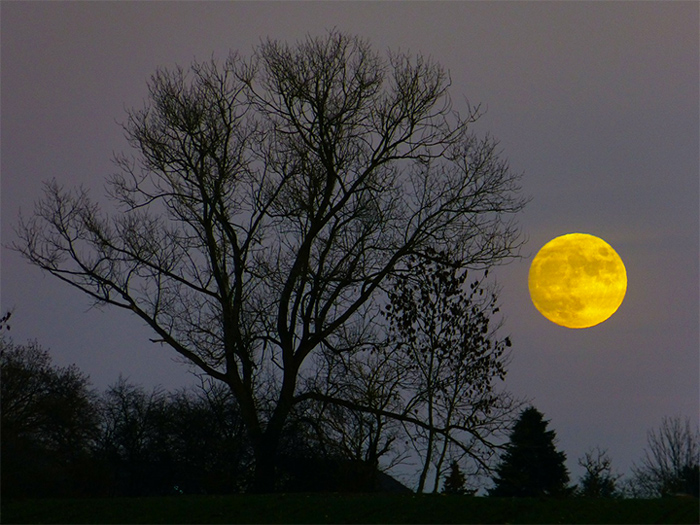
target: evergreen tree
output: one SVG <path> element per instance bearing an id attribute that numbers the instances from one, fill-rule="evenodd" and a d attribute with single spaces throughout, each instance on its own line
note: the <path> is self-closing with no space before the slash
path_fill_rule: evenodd
<path id="1" fill-rule="evenodd" d="M 442 492 L 446 494 L 465 494 L 465 476 L 461 471 L 457 462 L 456 461 L 452 461 L 449 474 L 446 474 Z"/>
<path id="2" fill-rule="evenodd" d="M 501 462 L 496 469 L 496 475 L 493 479 L 496 486 L 489 490 L 489 495 L 503 497 L 530 497 L 567 495 L 571 490 L 567 487 L 569 476 L 564 463 L 566 457 L 565 453 L 556 450 L 555 445 L 556 432 L 547 429 L 548 421 L 543 420 L 543 414 L 531 407 L 523 411 L 510 436 L 510 441 L 506 446 L 506 451 Z"/>

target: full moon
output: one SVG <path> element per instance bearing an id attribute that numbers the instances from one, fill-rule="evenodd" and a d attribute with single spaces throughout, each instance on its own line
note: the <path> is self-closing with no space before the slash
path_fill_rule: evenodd
<path id="1" fill-rule="evenodd" d="M 610 245 L 596 236 L 580 233 L 572 233 L 555 238 L 543 246 L 534 258 L 529 271 L 528 285 L 533 304 L 544 317 L 559 325 L 570 328 L 588 328 L 601 323 L 614 314 L 623 301 L 627 286 L 627 277 L 625 267 L 620 257 Z"/>

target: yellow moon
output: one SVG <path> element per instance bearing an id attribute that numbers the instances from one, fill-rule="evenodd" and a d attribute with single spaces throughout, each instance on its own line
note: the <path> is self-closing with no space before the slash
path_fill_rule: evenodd
<path id="1" fill-rule="evenodd" d="M 572 233 L 555 238 L 543 246 L 534 258 L 529 271 L 528 285 L 533 304 L 544 317 L 559 325 L 570 328 L 588 328 L 601 323 L 614 314 L 623 301 L 627 286 L 627 277 L 625 267 L 620 257 L 610 245 L 596 236 L 580 233 Z"/>

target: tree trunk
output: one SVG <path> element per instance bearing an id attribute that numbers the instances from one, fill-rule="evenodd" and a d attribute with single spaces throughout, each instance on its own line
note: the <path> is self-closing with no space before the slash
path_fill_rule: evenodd
<path id="1" fill-rule="evenodd" d="M 433 425 L 433 390 L 432 379 L 434 359 L 434 351 L 430 356 L 429 364 L 426 379 L 426 388 L 428 396 L 427 402 L 428 406 L 428 422 L 431 428 L 429 432 L 427 448 L 423 468 L 420 475 L 417 492 L 422 493 L 424 489 L 431 463 L 434 444 L 434 439 L 435 433 L 432 429 Z"/>
<path id="2" fill-rule="evenodd" d="M 267 425 L 265 430 L 254 445 L 255 469 L 251 491 L 255 493 L 271 493 L 276 491 L 276 471 L 278 450 L 283 431 L 284 424 L 291 410 L 296 377 L 298 366 L 293 366 L 286 370 L 278 402 L 273 414 Z"/>
<path id="3" fill-rule="evenodd" d="M 430 429 L 427 447 L 423 468 L 420 475 L 419 480 L 419 484 L 417 489 L 417 493 L 422 493 L 424 490 L 428 472 L 430 468 L 430 463 L 432 459 L 433 444 L 434 436 L 434 432 Z"/>
<path id="4" fill-rule="evenodd" d="M 433 493 L 438 493 L 440 478 L 441 469 L 445 458 L 448 446 L 449 440 L 447 434 L 444 439 L 442 451 L 436 466 L 436 470 L 433 489 Z"/>
<path id="5" fill-rule="evenodd" d="M 254 449 L 255 464 L 253 482 L 250 489 L 251 493 L 271 493 L 275 491 L 276 479 L 276 462 L 278 439 L 279 436 L 274 437 L 264 434 L 260 442 Z"/>

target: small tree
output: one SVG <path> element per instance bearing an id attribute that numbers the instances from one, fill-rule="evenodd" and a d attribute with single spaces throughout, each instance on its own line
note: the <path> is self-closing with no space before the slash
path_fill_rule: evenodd
<path id="1" fill-rule="evenodd" d="M 543 414 L 531 406 L 523 411 L 510 436 L 510 441 L 506 446 L 506 451 L 499 466 L 496 468 L 495 487 L 490 490 L 488 495 L 502 497 L 530 497 L 567 495 L 571 490 L 567 487 L 569 476 L 565 464 L 566 454 L 555 448 L 556 434 L 553 430 L 547 430 L 548 421 L 543 420 Z"/>
<path id="2" fill-rule="evenodd" d="M 644 456 L 640 466 L 633 465 L 632 491 L 639 496 L 648 497 L 656 497 L 682 493 L 698 496 L 698 473 L 700 469 L 700 432 L 697 427 L 692 429 L 689 417 L 683 421 L 678 417 L 664 418 L 658 430 L 652 430 L 648 432 L 647 439 L 648 448 L 644 451 Z"/>
<path id="3" fill-rule="evenodd" d="M 610 498 L 615 497 L 619 494 L 616 485 L 617 481 L 621 476 L 612 473 L 611 466 L 611 460 L 606 451 L 598 448 L 586 452 L 584 456 L 578 460 L 578 464 L 583 467 L 586 471 L 581 480 L 578 492 L 579 496 L 594 498 Z"/>
<path id="4" fill-rule="evenodd" d="M 423 463 L 419 478 L 418 492 L 423 492 L 431 466 L 435 468 L 432 492 L 437 492 L 445 458 L 451 448 L 456 447 L 459 453 L 469 456 L 481 467 L 494 448 L 488 439 L 506 427 L 518 405 L 506 394 L 496 390 L 496 384 L 505 377 L 510 341 L 508 337 L 498 338 L 496 332 L 499 326 L 489 325 L 499 310 L 496 294 L 486 288 L 481 280 L 475 280 L 467 286 L 468 273 L 438 262 L 415 261 L 412 274 L 396 280 L 395 285 L 390 291 L 386 314 L 390 324 L 390 348 L 395 351 L 403 370 L 402 397 L 407 400 L 405 406 L 428 423 L 428 427 L 419 427 L 410 435 Z"/>
<path id="5" fill-rule="evenodd" d="M 443 488 L 442 492 L 446 494 L 465 494 L 466 491 L 465 486 L 465 476 L 461 471 L 457 462 L 455 461 L 451 461 L 449 473 L 445 477 Z"/>

